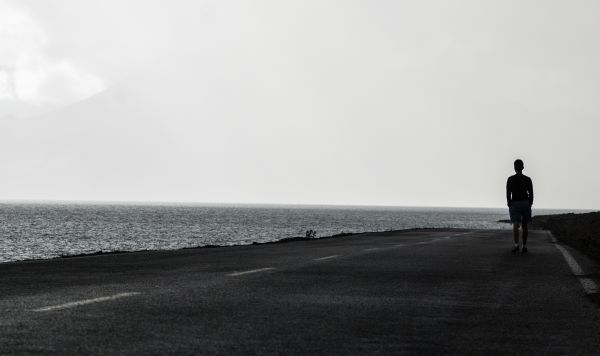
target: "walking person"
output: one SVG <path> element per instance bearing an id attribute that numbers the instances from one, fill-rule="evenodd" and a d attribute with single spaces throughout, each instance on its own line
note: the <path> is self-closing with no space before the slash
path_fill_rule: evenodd
<path id="1" fill-rule="evenodd" d="M 531 220 L 531 207 L 533 203 L 533 185 L 530 177 L 523 175 L 524 164 L 521 159 L 514 160 L 514 169 L 516 173 L 508 178 L 506 186 L 506 196 L 509 209 L 510 218 L 513 225 L 514 245 L 512 252 L 519 252 L 519 227 L 522 226 L 522 253 L 527 253 L 528 224 Z"/>

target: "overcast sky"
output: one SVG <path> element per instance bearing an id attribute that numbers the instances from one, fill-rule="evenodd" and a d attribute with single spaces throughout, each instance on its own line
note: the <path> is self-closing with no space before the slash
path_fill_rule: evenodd
<path id="1" fill-rule="evenodd" d="M 504 188 L 515 158 L 525 160 L 525 173 L 533 178 L 537 207 L 597 209 L 600 205 L 599 133 L 600 129 L 600 3 L 596 1 L 386 1 L 380 0 L 164 1 L 0 0 L 0 199 L 221 202 L 439 206 L 505 206 Z"/>

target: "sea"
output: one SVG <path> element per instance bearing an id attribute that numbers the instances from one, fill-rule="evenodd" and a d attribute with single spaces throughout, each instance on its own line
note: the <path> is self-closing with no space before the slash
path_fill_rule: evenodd
<path id="1" fill-rule="evenodd" d="M 283 205 L 197 204 L 59 203 L 0 203 L 0 263 L 23 260 L 44 259 L 102 252 L 181 249 L 211 245 L 226 246 L 270 242 L 292 237 L 304 237 L 308 230 L 314 230 L 316 238 L 345 233 L 370 232 L 420 228 L 509 229 L 509 225 L 497 221 L 508 218 L 508 209 L 482 208 L 440 208 L 404 207 Z M 541 210 L 534 210 L 534 214 L 542 215 L 577 211 L 569 210 Z"/>

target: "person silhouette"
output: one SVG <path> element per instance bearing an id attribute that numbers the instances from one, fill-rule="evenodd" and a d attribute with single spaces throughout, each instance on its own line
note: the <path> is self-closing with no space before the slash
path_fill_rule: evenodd
<path id="1" fill-rule="evenodd" d="M 514 160 L 514 169 L 516 173 L 508 178 L 506 186 L 506 193 L 507 203 L 509 210 L 510 219 L 513 225 L 514 243 L 514 247 L 512 251 L 515 253 L 519 251 L 519 227 L 522 226 L 522 253 L 527 253 L 528 224 L 531 220 L 531 208 L 534 198 L 532 181 L 530 177 L 523 175 L 524 164 L 521 159 Z"/>

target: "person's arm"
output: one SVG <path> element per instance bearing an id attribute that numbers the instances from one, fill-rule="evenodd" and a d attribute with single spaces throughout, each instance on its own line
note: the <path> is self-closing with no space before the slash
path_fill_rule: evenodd
<path id="1" fill-rule="evenodd" d="M 533 205 L 534 196 L 532 180 L 530 178 L 529 181 L 529 200 L 530 206 Z"/>
<path id="2" fill-rule="evenodd" d="M 510 208 L 511 204 L 511 199 L 510 182 L 510 177 L 507 181 L 506 186 L 506 194 L 507 204 Z"/>

